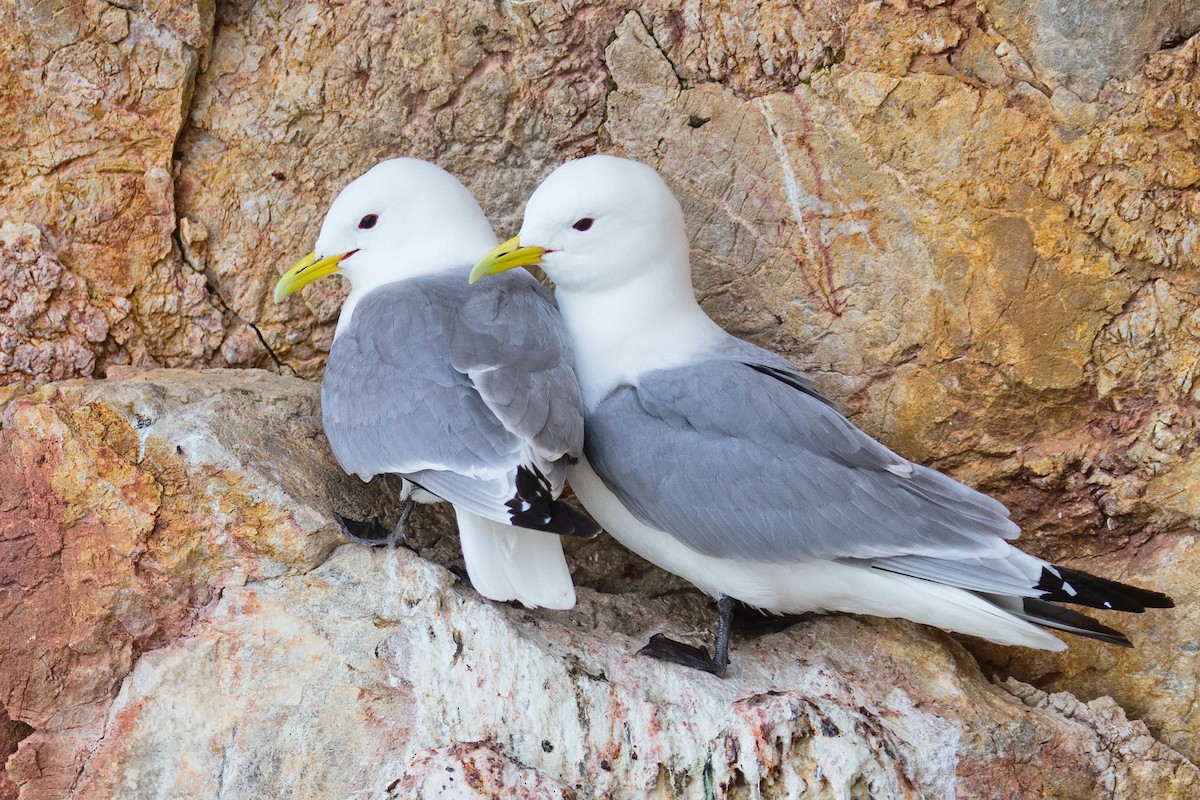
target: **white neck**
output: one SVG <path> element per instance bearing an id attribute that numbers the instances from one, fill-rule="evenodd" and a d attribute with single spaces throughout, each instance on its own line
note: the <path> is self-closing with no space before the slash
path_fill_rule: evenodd
<path id="1" fill-rule="evenodd" d="M 711 320 L 695 300 L 687 267 L 680 270 L 655 269 L 644 272 L 635 279 L 609 289 L 580 291 L 562 288 L 556 289 L 556 299 L 573 343 L 577 371 L 585 406 L 592 409 L 615 387 L 624 383 L 635 383 L 644 372 L 686 364 L 722 341 L 728 334 Z"/>
<path id="2" fill-rule="evenodd" d="M 351 281 L 351 290 L 342 307 L 335 332 L 335 339 L 349 324 L 355 307 L 361 299 L 374 290 L 384 285 L 415 278 L 455 271 L 461 272 L 463 281 L 467 281 L 472 265 L 485 252 L 495 246 L 496 240 L 488 227 L 487 231 L 454 237 L 444 236 L 423 245 L 392 256 L 396 261 L 388 264 L 364 264 L 357 268 L 352 262 L 357 255 L 346 261 L 345 276 Z"/>

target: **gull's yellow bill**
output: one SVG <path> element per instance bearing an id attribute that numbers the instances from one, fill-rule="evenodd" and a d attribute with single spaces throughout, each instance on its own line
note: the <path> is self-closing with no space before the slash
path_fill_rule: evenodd
<path id="1" fill-rule="evenodd" d="M 518 267 L 538 264 L 542 263 L 542 255 L 547 251 L 540 247 L 521 247 L 518 237 L 514 237 L 500 244 L 485 255 L 473 268 L 468 281 L 472 284 L 483 277 L 497 274 Z"/>
<path id="2" fill-rule="evenodd" d="M 315 251 L 308 254 L 281 276 L 274 289 L 274 301 L 278 302 L 319 278 L 338 272 L 340 262 L 353 253 L 334 254 L 319 259 Z"/>

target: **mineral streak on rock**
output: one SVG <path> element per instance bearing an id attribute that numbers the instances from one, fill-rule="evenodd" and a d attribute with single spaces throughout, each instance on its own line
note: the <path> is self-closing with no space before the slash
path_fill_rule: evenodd
<path id="1" fill-rule="evenodd" d="M 363 516 L 380 513 L 378 495 L 339 471 L 321 437 L 315 386 L 259 371 L 197 373 L 179 370 L 131 375 L 127 380 L 57 382 L 7 403 L 0 432 L 0 696 L 10 720 L 32 727 L 9 771 L 36 784 L 24 797 L 55 797 L 71 789 L 91 747 L 106 731 L 105 717 L 114 694 L 140 654 L 181 638 L 228 586 L 311 569 L 323 561 L 340 537 L 327 509 Z"/>
<path id="2" fill-rule="evenodd" d="M 828 616 L 737 645 L 733 677 L 724 681 L 634 655 L 649 634 L 664 629 L 685 637 L 705 636 L 709 605 L 694 592 L 596 591 L 629 571 L 627 552 L 605 539 L 576 554 L 607 569 L 578 569 L 581 603 L 571 612 L 531 612 L 482 600 L 444 568 L 457 553 L 444 516 L 423 509 L 413 525 L 415 553 L 342 545 L 328 512 L 393 519 L 398 506 L 339 472 L 319 435 L 314 385 L 260 371 L 174 371 L 123 374 L 118 380 L 57 382 L 9 401 L 0 433 L 0 566 L 0 692 L 9 794 L 19 785 L 23 798 L 98 797 L 212 798 L 330 796 L 487 798 L 505 787 L 529 798 L 945 796 L 1185 797 L 1200 789 L 1200 772 L 1107 698 L 1088 704 L 1015 682 L 991 684 L 959 645 L 938 632 L 881 620 Z"/>
<path id="3" fill-rule="evenodd" d="M 146 648 L 180 648 L 191 628 L 226 602 L 221 587 L 265 577 L 291 587 L 337 540 L 323 503 L 291 484 L 277 496 L 215 468 L 191 465 L 192 439 L 181 438 L 160 454 L 123 400 L 94 399 L 114 389 L 51 380 L 109 376 L 118 366 L 258 367 L 319 377 L 344 289 L 326 283 L 281 306 L 268 298 L 278 272 L 309 250 L 332 194 L 381 157 L 404 154 L 433 159 L 463 177 L 506 236 L 535 184 L 563 159 L 603 149 L 645 160 L 661 171 L 685 204 L 697 286 L 705 306 L 729 329 L 792 357 L 865 428 L 908 457 L 943 469 L 1006 500 L 1035 553 L 1174 594 L 1181 607 L 1128 625 L 1138 649 L 1124 652 L 1078 642 L 1062 657 L 970 645 L 990 666 L 1049 690 L 1112 698 L 1170 746 L 1197 758 L 1197 532 L 1200 528 L 1197 357 L 1200 347 L 1200 23 L 1191 4 L 1152 0 L 1139 5 L 1027 0 L 879 2 L 509 3 L 323 3 L 316 0 L 176 0 L 142 3 L 15 1 L 0 6 L 0 414 L 4 414 L 3 546 L 27 568 L 0 565 L 0 616 L 25 648 L 4 657 L 0 746 L 25 740 L 11 767 L 33 797 L 79 791 L 80 769 Z M 567 774 L 485 741 L 469 750 L 427 738 L 410 753 L 480 795 L 497 779 L 526 785 L 531 796 L 586 796 Z M 574 548 L 583 583 L 616 593 L 679 586 L 636 561 L 590 543 Z M 260 442 L 282 482 L 287 457 L 322 465 L 320 482 L 337 479 L 326 454 L 290 452 L 277 412 Z M 192 409 L 206 390 L 227 398 L 224 376 L 164 390 L 167 407 Z M 432 795 L 445 787 L 405 763 L 379 791 Z M 309 405 L 300 446 L 317 448 L 316 409 Z M 1035 775 L 1015 766 L 1028 795 L 1043 791 Z M 378 502 L 348 482 L 354 510 Z M 669 796 L 678 776 L 665 766 L 656 791 Z M 214 440 L 236 451 L 227 420 Z M 449 540 L 429 541 L 428 554 L 450 553 Z M 1139 775 L 1164 774 L 1157 755 Z M 1135 784 L 1104 783 L 1111 797 Z"/>

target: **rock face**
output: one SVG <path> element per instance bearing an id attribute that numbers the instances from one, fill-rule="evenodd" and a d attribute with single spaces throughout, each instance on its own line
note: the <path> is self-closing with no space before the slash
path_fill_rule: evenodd
<path id="1" fill-rule="evenodd" d="M 210 362 L 232 320 L 206 288 L 206 276 L 185 266 L 180 253 L 173 158 L 174 145 L 189 111 L 193 81 L 203 53 L 211 46 L 214 9 L 211 1 L 111 4 L 97 0 L 40 3 L 21 0 L 0 7 L 0 123 L 0 190 L 5 198 L 0 216 L 0 278 L 7 288 L 0 292 L 0 382 L 29 384 L 61 377 L 89 376 L 111 364 L 140 363 L 179 366 Z M 14 302 L 8 289 L 27 275 L 38 287 Z"/>
<path id="2" fill-rule="evenodd" d="M 704 636 L 713 611 L 696 593 L 580 590 L 580 605 L 570 612 L 534 612 L 484 601 L 438 562 L 457 550 L 441 515 L 421 509 L 414 541 L 422 554 L 337 544 L 330 508 L 361 516 L 397 513 L 387 486 L 374 492 L 339 473 L 317 432 L 314 386 L 304 381 L 252 371 L 129 373 L 116 380 L 61 382 L 9 401 L 0 433 L 3 497 L 0 656 L 4 705 L 22 740 L 6 768 L 21 797 L 224 798 L 265 797 L 459 798 L 952 797 L 1189 797 L 1200 791 L 1200 771 L 1106 699 L 1086 703 L 1016 682 L 992 683 L 951 638 L 910 624 L 846 617 L 817 618 L 778 633 L 736 642 L 732 677 L 725 680 L 633 655 L 651 632 Z M 616 545 L 599 542 L 590 553 L 620 575 L 626 557 Z"/>
<path id="3" fill-rule="evenodd" d="M 204 373 L 177 371 L 102 382 L 78 381 L 55 384 L 7 403 L 0 439 L 0 692 L 8 719 L 27 726 L 9 772 L 32 785 L 24 797 L 58 797 L 74 788 L 88 752 L 104 734 L 113 695 L 142 654 L 181 639 L 228 586 L 309 570 L 322 563 L 341 537 L 328 508 L 362 518 L 381 512 L 379 494 L 343 475 L 323 444 L 315 385 L 258 371 Z"/>
<path id="4" fill-rule="evenodd" d="M 314 379 L 321 372 L 344 287 L 325 281 L 282 306 L 268 299 L 277 274 L 310 248 L 332 194 L 380 158 L 404 154 L 433 159 L 465 179 L 503 234 L 515 229 L 523 200 L 549 170 L 569 157 L 603 150 L 642 159 L 659 169 L 683 202 L 694 244 L 694 278 L 705 307 L 730 330 L 791 356 L 863 427 L 906 456 L 948 471 L 1006 501 L 1025 530 L 1024 547 L 1055 560 L 1172 593 L 1181 607 L 1140 619 L 1105 620 L 1132 633 L 1136 651 L 1079 643 L 1058 657 L 968 644 L 989 670 L 1088 701 L 1108 695 L 1169 746 L 1198 759 L 1200 465 L 1198 355 L 1200 351 L 1200 14 L 1193 4 L 1009 0 L 893 2 L 503 3 L 322 3 L 315 0 L 172 0 L 120 3 L 15 1 L 0 6 L 0 405 L 8 402 L 8 470 L 22 482 L 2 487 L 11 546 L 44 554 L 0 588 L 15 635 L 51 638 L 2 670 L 7 716 L 0 715 L 3 752 L 25 739 L 18 774 L 74 775 L 123 675 L 218 605 L 217 574 L 252 581 L 312 570 L 337 539 L 323 514 L 306 518 L 324 532 L 304 544 L 276 524 L 313 498 L 297 489 L 261 518 L 259 490 L 231 483 L 220 502 L 137 469 L 144 430 L 83 401 L 89 384 L 59 384 L 55 394 L 22 394 L 51 380 L 111 376 L 118 367 L 261 367 Z M 536 792 L 575 792 L 574 779 L 491 750 L 438 744 L 420 757 L 475 787 L 512 779 Z M 618 594 L 668 579 L 594 545 L 575 554 L 585 584 Z M 70 627 L 46 625 L 69 597 L 103 586 L 109 600 L 79 607 Z M 57 697 L 51 687 L 77 668 L 93 682 Z M 442 791 L 415 773 L 396 784 L 417 795 Z M 60 587 L 45 607 L 19 598 L 41 585 Z M 191 407 L 209 379 L 162 401 Z M 165 529 L 188 532 L 189 547 L 157 540 Z M 192 534 L 236 526 L 219 545 Z M 48 454 L 45 441 L 93 443 Z M 214 422 L 226 449 L 245 447 Z M 383 501 L 359 492 L 346 509 Z M 261 442 L 281 458 L 288 440 Z M 450 538 L 427 545 L 450 558 Z"/>

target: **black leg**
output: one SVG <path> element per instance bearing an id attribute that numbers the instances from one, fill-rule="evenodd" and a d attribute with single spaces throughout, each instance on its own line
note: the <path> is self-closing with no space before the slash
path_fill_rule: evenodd
<path id="1" fill-rule="evenodd" d="M 732 615 L 737 602 L 733 597 L 723 596 L 718 599 L 719 624 L 716 639 L 714 660 L 720 667 L 719 676 L 724 677 L 725 668 L 729 665 L 728 653 L 732 624 Z"/>
<path id="2" fill-rule="evenodd" d="M 407 537 L 407 523 L 415 507 L 416 503 L 410 496 L 406 501 L 398 521 L 396 525 L 387 538 L 386 543 L 389 547 L 396 547 L 404 543 Z"/>
<path id="3" fill-rule="evenodd" d="M 639 654 L 658 659 L 705 671 L 723 678 L 729 663 L 728 654 L 732 617 L 737 601 L 727 596 L 722 596 L 718 601 L 719 622 L 716 640 L 715 657 L 710 657 L 706 649 L 693 647 L 671 639 L 660 633 L 653 636 L 648 644 L 638 651 Z"/>

